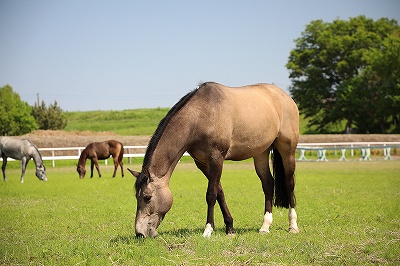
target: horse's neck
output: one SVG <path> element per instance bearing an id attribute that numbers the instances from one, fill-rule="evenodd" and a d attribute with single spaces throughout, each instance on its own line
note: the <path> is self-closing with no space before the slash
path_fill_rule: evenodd
<path id="1" fill-rule="evenodd" d="M 85 166 L 87 158 L 87 152 L 85 148 L 82 152 L 78 161 L 78 165 L 83 166 L 81 165 Z"/>
<path id="2" fill-rule="evenodd" d="M 32 147 L 30 148 L 32 148 L 31 157 L 32 157 L 34 161 L 36 166 L 40 166 L 43 165 L 43 162 L 40 154 L 37 149 L 38 148 Z"/>
<path id="3" fill-rule="evenodd" d="M 163 135 L 153 153 L 150 164 L 148 170 L 151 176 L 153 176 L 169 180 L 172 173 L 180 159 L 183 155 L 187 148 L 188 140 L 184 133 L 184 131 L 179 129 L 180 130 L 168 130 L 164 131 Z"/>

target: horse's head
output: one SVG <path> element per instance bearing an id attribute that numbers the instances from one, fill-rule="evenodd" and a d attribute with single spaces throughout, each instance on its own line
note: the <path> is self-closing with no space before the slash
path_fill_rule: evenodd
<path id="1" fill-rule="evenodd" d="M 82 179 L 85 177 L 86 171 L 85 167 L 80 165 L 77 165 L 77 172 L 79 173 L 79 177 Z"/>
<path id="2" fill-rule="evenodd" d="M 39 179 L 39 180 L 43 181 L 47 181 L 47 179 L 45 171 L 46 169 L 44 165 L 38 165 L 36 168 L 36 175 Z"/>
<path id="3" fill-rule="evenodd" d="M 160 184 L 153 181 L 143 173 L 133 171 L 128 168 L 128 169 L 136 178 L 135 184 L 137 204 L 137 210 L 135 222 L 135 229 L 137 237 L 157 237 L 157 229 L 165 215 L 170 209 L 173 201 L 171 192 L 167 184 Z"/>

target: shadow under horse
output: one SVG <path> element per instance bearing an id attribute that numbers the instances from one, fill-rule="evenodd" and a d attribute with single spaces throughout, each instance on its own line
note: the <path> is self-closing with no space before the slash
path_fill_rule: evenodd
<path id="1" fill-rule="evenodd" d="M 214 206 L 217 201 L 223 214 L 227 234 L 234 233 L 233 220 L 226 202 L 222 186 L 220 182 L 224 159 L 237 161 L 253 158 L 256 172 L 260 179 L 265 198 L 264 217 L 260 233 L 267 233 L 272 223 L 272 206 L 288 208 L 289 231 L 295 233 L 299 232 L 295 207 L 294 187 L 295 153 L 299 136 L 299 113 L 296 105 L 289 95 L 279 88 L 270 84 L 259 84 L 234 88 L 211 82 L 206 82 L 185 96 L 176 104 L 161 121 L 150 141 L 145 155 L 141 172 L 129 170 L 136 178 L 135 186 L 137 203 L 135 229 L 137 236 L 148 237 L 157 237 L 157 228 L 172 205 L 172 195 L 168 185 L 173 171 L 182 155 L 187 151 L 194 160 L 196 165 L 208 179 L 206 201 L 208 206 L 206 224 L 203 236 L 210 237 L 214 229 Z M 273 174 L 270 170 L 269 159 L 271 150 L 273 154 Z M 243 176 L 243 186 L 247 182 Z"/>
<path id="2" fill-rule="evenodd" d="M 5 169 L 7 164 L 7 157 L 17 160 L 21 161 L 22 174 L 21 175 L 21 183 L 24 183 L 24 177 L 27 165 L 32 157 L 36 166 L 36 173 L 35 173 L 39 180 L 47 181 L 46 172 L 45 174 L 46 169 L 43 163 L 41 155 L 38 149 L 30 140 L 26 139 L 18 139 L 3 137 L 0 141 L 0 155 L 3 160 L 2 166 L 3 180 L 7 181 Z"/>
<path id="3" fill-rule="evenodd" d="M 120 165 L 122 177 L 124 176 L 123 163 L 124 148 L 122 143 L 118 141 L 114 140 L 110 140 L 102 142 L 94 142 L 89 144 L 82 152 L 79 159 L 77 167 L 77 171 L 80 178 L 84 178 L 86 173 L 85 167 L 87 159 L 91 159 L 91 179 L 93 176 L 93 169 L 95 165 L 100 178 L 102 176 L 100 170 L 98 163 L 98 160 L 105 160 L 112 156 L 114 163 L 114 168 L 113 177 L 115 177 L 118 165 Z"/>

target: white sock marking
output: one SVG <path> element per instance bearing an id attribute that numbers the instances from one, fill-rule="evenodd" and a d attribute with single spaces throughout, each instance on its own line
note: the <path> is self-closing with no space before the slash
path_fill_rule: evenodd
<path id="1" fill-rule="evenodd" d="M 271 225 L 273 220 L 272 213 L 266 212 L 264 216 L 264 219 L 263 224 L 259 231 L 261 233 L 269 233 L 269 228 Z"/>
<path id="2" fill-rule="evenodd" d="M 209 238 L 211 235 L 213 231 L 213 229 L 210 223 L 207 223 L 205 227 L 205 229 L 203 235 L 204 238 Z"/>

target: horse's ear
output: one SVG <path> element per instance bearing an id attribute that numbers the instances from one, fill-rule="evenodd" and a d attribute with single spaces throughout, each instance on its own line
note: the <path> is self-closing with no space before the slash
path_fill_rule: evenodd
<path id="1" fill-rule="evenodd" d="M 126 169 L 131 172 L 131 174 L 137 178 L 139 177 L 140 173 L 136 171 L 132 170 L 128 168 Z"/>

